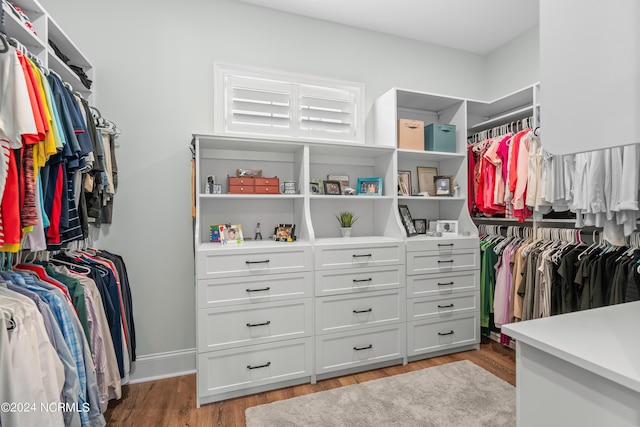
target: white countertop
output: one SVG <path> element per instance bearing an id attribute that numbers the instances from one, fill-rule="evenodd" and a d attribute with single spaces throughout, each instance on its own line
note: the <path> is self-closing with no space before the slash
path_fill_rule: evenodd
<path id="1" fill-rule="evenodd" d="M 557 357 L 640 393 L 640 301 L 623 304 L 505 325 L 502 328 L 502 332 L 519 341 Z"/>

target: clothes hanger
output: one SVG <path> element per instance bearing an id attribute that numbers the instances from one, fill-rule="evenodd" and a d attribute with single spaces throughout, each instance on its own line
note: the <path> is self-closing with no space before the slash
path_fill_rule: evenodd
<path id="1" fill-rule="evenodd" d="M 73 270 L 78 270 L 86 274 L 87 274 L 91 273 L 91 269 L 87 267 L 81 265 L 75 264 L 61 260 L 55 258 L 51 258 L 48 262 L 55 264 L 60 264 L 72 267 Z"/>
<path id="2" fill-rule="evenodd" d="M 5 53 L 9 51 L 9 48 L 10 46 L 7 40 L 5 35 L 0 33 L 0 42 L 2 43 L 2 47 L 0 49 L 0 53 Z"/>

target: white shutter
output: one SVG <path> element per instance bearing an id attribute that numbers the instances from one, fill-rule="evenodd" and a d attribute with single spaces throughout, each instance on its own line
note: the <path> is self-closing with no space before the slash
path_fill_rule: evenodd
<path id="1" fill-rule="evenodd" d="M 225 93 L 226 97 L 225 108 L 225 130 L 232 132 L 238 132 L 280 134 L 291 128 L 291 84 L 283 83 L 268 80 L 227 75 L 225 79 Z"/>
<path id="2" fill-rule="evenodd" d="M 362 84 L 317 78 L 228 65 L 215 64 L 215 115 L 214 128 L 217 132 L 234 134 L 265 135 L 289 138 L 349 142 L 364 142 L 364 123 L 363 112 L 364 88 Z"/>
<path id="3" fill-rule="evenodd" d="M 298 90 L 298 117 L 301 136 L 337 140 L 354 141 L 356 137 L 356 95 L 350 91 L 303 85 L 299 85 Z"/>

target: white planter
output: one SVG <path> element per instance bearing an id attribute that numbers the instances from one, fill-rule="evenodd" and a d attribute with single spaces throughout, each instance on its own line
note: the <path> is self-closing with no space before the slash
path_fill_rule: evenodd
<path id="1" fill-rule="evenodd" d="M 340 228 L 342 237 L 351 237 L 351 227 L 342 227 Z"/>

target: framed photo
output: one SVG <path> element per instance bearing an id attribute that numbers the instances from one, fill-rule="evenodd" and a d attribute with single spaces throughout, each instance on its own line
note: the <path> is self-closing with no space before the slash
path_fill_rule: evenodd
<path id="1" fill-rule="evenodd" d="M 436 196 L 451 196 L 453 193 L 453 180 L 451 176 L 437 176 L 434 178 L 435 188 L 436 186 L 435 193 Z"/>
<path id="2" fill-rule="evenodd" d="M 404 196 L 409 196 L 412 194 L 411 177 L 411 171 L 398 170 L 398 179 L 399 195 Z"/>
<path id="3" fill-rule="evenodd" d="M 295 240 L 295 224 L 276 224 L 274 231 L 275 240 L 283 242 L 291 242 Z"/>
<path id="4" fill-rule="evenodd" d="M 342 190 L 340 181 L 325 180 L 323 183 L 324 190 L 324 194 L 329 195 L 340 195 L 342 194 Z"/>
<path id="5" fill-rule="evenodd" d="M 416 231 L 417 234 L 426 234 L 427 230 L 427 220 L 425 219 L 415 219 L 413 220 L 414 224 L 414 227 Z"/>
<path id="6" fill-rule="evenodd" d="M 398 205 L 401 218 L 406 231 L 408 236 L 414 236 L 418 234 L 415 228 L 409 209 L 407 205 Z"/>
<path id="7" fill-rule="evenodd" d="M 242 243 L 244 239 L 243 240 L 242 226 L 238 224 L 234 225 L 226 226 L 223 231 L 223 235 L 224 239 L 221 243 L 225 244 Z"/>
<path id="8" fill-rule="evenodd" d="M 434 177 L 438 176 L 438 172 L 437 168 L 433 167 L 427 167 L 417 166 L 418 183 L 418 187 L 419 193 L 426 193 L 430 196 L 435 196 L 436 192 L 435 193 Z"/>
<path id="9" fill-rule="evenodd" d="M 452 220 L 438 220 L 436 224 L 436 231 L 441 232 L 443 237 L 454 237 L 458 235 L 458 221 Z"/>
<path id="10" fill-rule="evenodd" d="M 358 178 L 357 187 L 357 194 L 364 196 L 382 196 L 382 178 L 376 177 L 374 178 Z"/>
<path id="11" fill-rule="evenodd" d="M 309 193 L 312 195 L 317 195 L 321 194 L 321 186 L 319 183 L 315 182 L 310 182 L 309 185 Z"/>
<path id="12" fill-rule="evenodd" d="M 349 176 L 347 175 L 327 175 L 327 180 L 332 181 L 340 181 L 342 194 L 344 194 L 345 190 L 349 187 Z"/>

